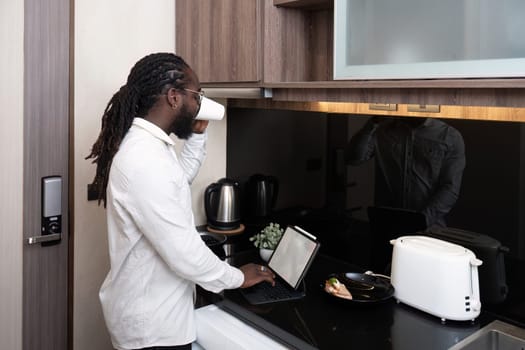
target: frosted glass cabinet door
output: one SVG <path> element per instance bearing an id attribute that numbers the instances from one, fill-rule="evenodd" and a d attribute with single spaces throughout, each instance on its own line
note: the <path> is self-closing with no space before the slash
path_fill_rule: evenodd
<path id="1" fill-rule="evenodd" d="M 525 77 L 525 0 L 335 0 L 334 7 L 335 28 L 334 33 L 334 79 L 400 79 L 498 77 Z"/>

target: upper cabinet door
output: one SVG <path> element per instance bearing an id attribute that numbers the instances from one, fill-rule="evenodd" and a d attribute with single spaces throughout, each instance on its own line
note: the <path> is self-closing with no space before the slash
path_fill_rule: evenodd
<path id="1" fill-rule="evenodd" d="M 261 80 L 260 55 L 259 50 L 261 41 L 260 18 L 258 14 L 260 7 L 258 0 L 176 0 L 176 52 L 185 59 L 197 74 L 202 83 L 213 82 L 257 82 Z"/>
<path id="2" fill-rule="evenodd" d="M 521 0 L 439 0 L 335 0 L 335 42 L 334 79 L 397 79 L 525 77 L 525 42 L 523 38 L 525 31 L 525 2 Z"/>

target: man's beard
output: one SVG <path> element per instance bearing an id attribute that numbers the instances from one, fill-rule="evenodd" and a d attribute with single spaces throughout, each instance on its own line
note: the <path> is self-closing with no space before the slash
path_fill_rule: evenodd
<path id="1" fill-rule="evenodd" d="M 173 124 L 172 129 L 174 134 L 180 139 L 188 139 L 193 133 L 193 116 L 188 110 L 186 105 L 182 105 L 180 114 Z"/>

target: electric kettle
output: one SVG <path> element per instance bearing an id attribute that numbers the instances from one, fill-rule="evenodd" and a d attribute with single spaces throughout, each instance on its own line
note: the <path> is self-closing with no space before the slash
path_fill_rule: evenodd
<path id="1" fill-rule="evenodd" d="M 209 185 L 205 190 L 204 205 L 209 227 L 213 229 L 226 231 L 238 229 L 240 226 L 239 184 L 235 181 L 227 178 L 223 178 L 216 182 Z"/>
<path id="2" fill-rule="evenodd" d="M 270 214 L 276 203 L 279 187 L 278 181 L 276 177 L 259 174 L 253 174 L 248 180 L 246 187 L 248 214 L 251 217 L 259 218 L 266 217 Z"/>

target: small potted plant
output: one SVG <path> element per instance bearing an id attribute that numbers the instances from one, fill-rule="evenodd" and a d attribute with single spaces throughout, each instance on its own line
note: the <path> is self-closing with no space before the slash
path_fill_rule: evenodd
<path id="1" fill-rule="evenodd" d="M 279 224 L 275 223 L 269 223 L 265 228 L 260 231 L 261 232 L 249 238 L 254 244 L 255 247 L 259 248 L 260 255 L 263 260 L 267 261 L 273 252 L 282 236 L 284 231 Z"/>

